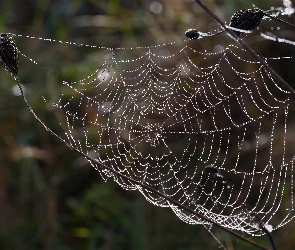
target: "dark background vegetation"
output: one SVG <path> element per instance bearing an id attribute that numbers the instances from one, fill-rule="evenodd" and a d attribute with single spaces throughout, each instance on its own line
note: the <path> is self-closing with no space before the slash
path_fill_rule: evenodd
<path id="1" fill-rule="evenodd" d="M 7 72 L 1 70 L 0 77 L 0 249 L 217 249 L 218 245 L 203 227 L 184 224 L 170 209 L 153 206 L 138 193 L 125 191 L 112 181 L 104 182 L 96 171 L 84 162 L 83 158 L 52 137 L 34 118 L 29 112 L 21 97 L 17 94 L 16 85 Z M 157 1 L 130 0 L 126 1 L 112 0 L 71 0 L 58 1 L 38 0 L 0 0 L 0 32 L 7 32 L 66 41 L 73 41 L 101 46 L 116 47 L 149 46 L 176 40 L 185 39 L 184 32 L 189 28 L 195 28 L 205 32 L 216 27 L 212 19 L 191 0 L 162 0 Z M 28 72 L 23 69 L 25 65 L 19 64 L 20 74 L 24 75 L 29 83 L 31 74 L 45 86 L 54 79 L 57 69 L 67 69 L 68 65 L 61 64 L 59 58 L 43 45 L 43 41 L 31 44 L 24 38 L 16 38 L 19 49 L 35 60 L 49 65 L 46 72 L 38 71 Z M 214 12 L 225 21 L 236 11 L 245 8 L 251 8 L 253 3 L 264 10 L 273 6 L 281 6 L 281 1 L 243 1 L 231 0 L 217 1 L 205 1 Z M 295 226 L 292 222 L 284 227 L 275 231 L 273 236 L 279 249 L 295 249 Z M 212 230 L 228 249 L 253 249 L 252 247 L 219 230 Z M 46 107 L 38 107 L 38 96 L 32 103 L 33 108 L 38 110 L 48 127 L 56 131 L 61 130 L 47 115 Z M 82 69 L 89 67 L 87 61 L 73 56 L 73 65 Z M 252 238 L 261 244 L 268 245 L 266 237 Z M 74 55 L 75 48 L 68 46 L 68 54 Z M 48 87 L 47 91 L 54 93 L 58 88 Z M 295 23 L 294 17 L 287 20 Z"/>

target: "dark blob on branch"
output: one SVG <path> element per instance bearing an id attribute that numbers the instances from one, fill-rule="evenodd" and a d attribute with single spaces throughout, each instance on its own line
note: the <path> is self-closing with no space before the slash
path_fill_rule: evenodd
<path id="1" fill-rule="evenodd" d="M 262 20 L 265 15 L 264 11 L 257 8 L 253 8 L 255 9 L 251 9 L 241 10 L 237 11 L 231 18 L 229 26 L 235 28 L 243 30 L 252 30 L 259 26 Z M 233 30 L 238 36 L 242 33 L 238 31 Z"/>
<path id="2" fill-rule="evenodd" d="M 11 35 L 5 33 L 1 33 L 0 36 L 0 62 L 4 69 L 11 73 L 13 76 L 17 76 L 18 71 L 19 52 L 14 41 Z"/>
<path id="3" fill-rule="evenodd" d="M 295 28 L 295 25 L 280 19 L 267 13 L 260 9 L 256 8 L 252 9 L 249 9 L 237 11 L 231 18 L 229 26 L 235 28 L 243 30 L 252 30 L 258 27 L 260 24 L 264 16 L 266 16 L 277 21 L 285 24 L 294 28 Z M 242 33 L 238 31 L 234 31 L 238 36 Z"/>
<path id="4" fill-rule="evenodd" d="M 196 29 L 190 29 L 186 31 L 185 34 L 187 38 L 191 40 L 196 39 L 198 39 L 200 36 L 199 30 L 198 32 Z"/>
<path id="5" fill-rule="evenodd" d="M 295 28 L 295 25 L 280 19 L 275 16 L 271 15 L 266 12 L 262 10 L 257 8 L 252 8 L 254 9 L 248 9 L 240 10 L 234 13 L 234 14 L 231 18 L 229 26 L 233 28 L 241 30 L 250 31 L 258 27 L 265 16 L 272 19 L 285 24 L 294 28 Z M 224 30 L 217 32 L 219 33 L 207 35 L 200 32 L 195 29 L 190 29 L 185 32 L 186 37 L 191 40 L 196 39 L 197 39 L 201 36 L 214 36 L 224 32 Z M 233 30 L 233 32 L 240 36 L 243 31 Z"/>

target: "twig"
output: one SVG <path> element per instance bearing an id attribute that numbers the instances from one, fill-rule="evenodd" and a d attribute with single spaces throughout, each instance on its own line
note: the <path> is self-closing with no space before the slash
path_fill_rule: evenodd
<path id="1" fill-rule="evenodd" d="M 261 225 L 260 225 L 262 230 L 266 233 L 267 237 L 268 237 L 272 247 L 272 250 L 276 250 L 276 247 L 272 236 L 270 232 L 269 233 L 269 229 L 268 231 L 262 223 Z"/>

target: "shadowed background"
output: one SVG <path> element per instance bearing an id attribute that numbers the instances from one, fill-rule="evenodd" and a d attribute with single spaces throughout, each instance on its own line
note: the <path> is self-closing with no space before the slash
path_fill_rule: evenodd
<path id="1" fill-rule="evenodd" d="M 170 209 L 156 207 L 147 202 L 138 192 L 123 191 L 114 181 L 104 182 L 96 171 L 79 156 L 54 138 L 39 124 L 29 112 L 18 92 L 16 85 L 7 72 L 1 69 L 0 76 L 1 89 L 0 112 L 0 241 L 1 249 L 200 249 L 202 245 L 209 249 L 215 249 L 219 246 L 202 226 L 191 226 L 178 219 Z M 17 1 L 1 0 L 0 5 L 0 23 L 1 33 L 6 32 L 111 47 L 148 46 L 185 39 L 184 32 L 190 28 L 195 28 L 204 32 L 216 30 L 216 23 L 192 1 L 147 1 L 76 1 L 55 1 L 35 0 Z M 19 70 L 29 84 L 32 73 L 39 84 L 47 86 L 42 94 L 46 95 L 46 91 L 52 95 L 60 89 L 54 84 L 47 84 L 55 81 L 55 77 L 65 74 L 74 80 L 79 72 L 73 70 L 78 68 L 82 72 L 87 72 L 91 66 L 90 55 L 86 49 L 83 57 L 75 52 L 75 47 L 65 46 L 63 52 L 72 60 L 71 65 L 65 65 L 57 53 L 52 53 L 51 48 L 55 46 L 48 47 L 44 41 L 30 41 L 24 38 L 16 38 L 17 45 L 21 51 L 46 67 L 47 71 L 27 71 L 20 61 Z M 251 8 L 253 3 L 262 9 L 267 9 L 271 6 L 281 6 L 281 1 L 272 1 L 265 3 L 232 0 L 234 1 L 206 1 L 211 10 L 224 20 L 228 20 L 235 11 L 245 8 Z M 294 226 L 292 222 L 281 229 L 274 231 L 273 236 L 278 248 L 291 249 L 295 247 Z M 219 230 L 212 230 L 228 249 L 252 249 L 252 247 Z M 33 107 L 49 127 L 57 131 L 61 128 L 51 119 L 46 106 L 38 106 L 38 96 L 31 96 L 31 102 Z M 268 246 L 266 237 L 259 237 L 252 239 Z M 221 42 L 218 37 L 206 40 L 214 44 Z M 263 51 L 274 50 L 264 46 Z M 294 18 L 287 18 L 290 22 L 295 23 Z M 255 44 L 256 51 L 261 48 Z M 291 28 L 289 32 L 295 33 Z"/>

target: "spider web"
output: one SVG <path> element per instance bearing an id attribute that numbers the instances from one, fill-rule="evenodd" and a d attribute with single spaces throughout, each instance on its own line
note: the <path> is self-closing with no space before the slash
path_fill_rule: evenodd
<path id="1" fill-rule="evenodd" d="M 75 48 L 88 49 L 93 55 L 91 72 L 77 74 L 77 79 L 67 79 L 61 75 L 59 97 L 54 100 L 42 99 L 45 105 L 50 105 L 53 110 L 60 115 L 57 119 L 64 131 L 64 137 L 69 145 L 92 158 L 141 183 L 149 186 L 227 228 L 242 231 L 252 235 L 260 235 L 265 233 L 261 228 L 261 224 L 269 231 L 279 228 L 293 219 L 294 211 L 293 163 L 294 159 L 292 132 L 294 125 L 293 95 L 276 81 L 268 70 L 237 45 L 209 47 L 204 39 L 190 41 L 182 41 L 148 47 L 124 48 L 105 48 L 88 45 L 80 45 Z M 162 207 L 170 207 L 181 220 L 191 224 L 212 225 L 184 209 L 180 208 L 156 194 L 119 176 L 92 161 L 88 161 L 106 179 L 112 178 L 125 190 L 139 190 L 149 202 Z M 277 72 L 284 77 L 283 71 L 280 65 L 294 64 L 294 57 L 277 55 L 263 56 L 267 63 L 283 72 Z M 280 37 L 273 33 L 261 33 L 259 46 L 265 42 L 293 46 L 294 42 Z M 37 62 L 31 60 L 34 69 Z M 284 74 L 291 79 L 290 72 Z"/>

